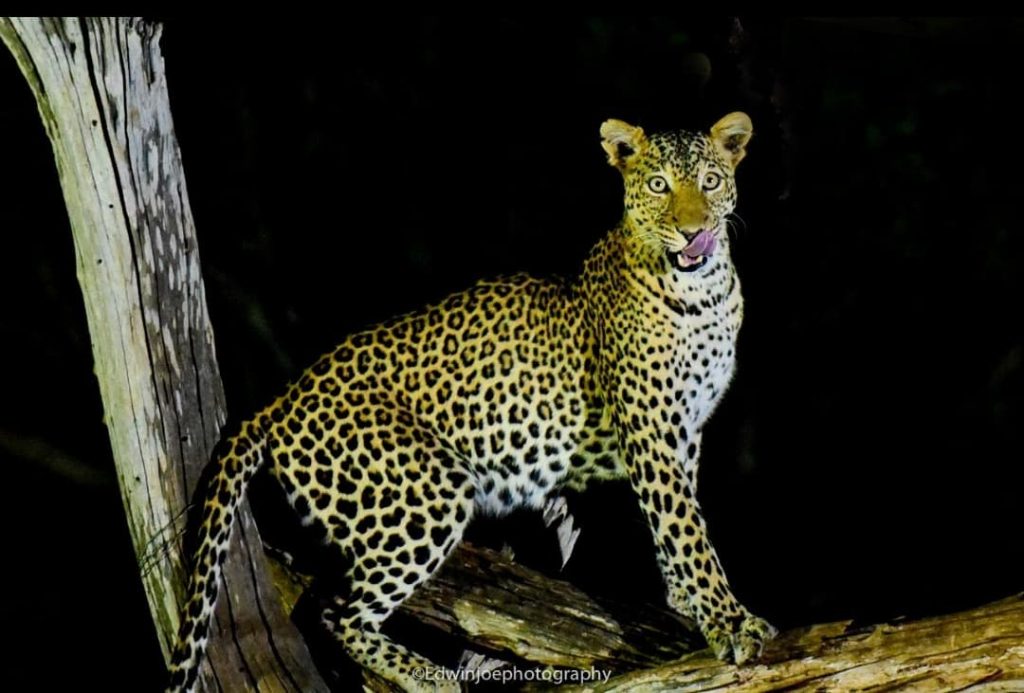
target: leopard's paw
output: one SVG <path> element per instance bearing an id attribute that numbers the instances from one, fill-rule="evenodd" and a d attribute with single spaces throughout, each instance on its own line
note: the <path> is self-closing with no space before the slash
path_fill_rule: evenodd
<path id="1" fill-rule="evenodd" d="M 759 659 L 766 642 L 777 636 L 778 630 L 762 618 L 746 613 L 742 619 L 734 619 L 729 622 L 708 624 L 703 635 L 717 658 L 726 662 L 735 662 L 738 666 Z"/>

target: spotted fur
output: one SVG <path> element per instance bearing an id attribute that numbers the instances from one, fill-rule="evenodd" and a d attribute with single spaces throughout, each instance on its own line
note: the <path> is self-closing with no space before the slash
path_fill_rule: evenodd
<path id="1" fill-rule="evenodd" d="M 602 126 L 602 147 L 625 181 L 625 213 L 621 222 L 592 249 L 577 280 L 543 281 L 523 275 L 482 282 L 435 305 L 357 333 L 319 360 L 278 399 L 243 426 L 215 455 L 189 590 L 171 668 L 171 690 L 191 690 L 203 650 L 234 514 L 250 477 L 266 463 L 303 522 L 347 559 L 350 590 L 324 613 L 324 622 L 353 660 L 407 689 L 422 688 L 412 670 L 434 665 L 384 636 L 378 628 L 394 609 L 438 569 L 476 513 L 502 514 L 519 507 L 538 508 L 560 487 L 583 488 L 590 480 L 628 477 L 650 527 L 671 606 L 694 619 L 719 658 L 742 663 L 756 657 L 775 630 L 736 601 L 708 538 L 695 494 L 703 426 L 730 382 L 743 308 L 740 285 L 730 259 L 725 220 L 736 204 L 734 172 L 752 132 L 748 116 L 733 112 L 706 133 L 674 132 L 646 136 L 641 129 L 613 119 Z M 694 260 L 682 252 L 700 231 L 713 233 L 718 247 L 712 255 Z"/>

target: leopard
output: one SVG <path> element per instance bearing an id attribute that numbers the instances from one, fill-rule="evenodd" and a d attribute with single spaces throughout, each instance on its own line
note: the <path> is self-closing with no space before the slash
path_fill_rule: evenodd
<path id="1" fill-rule="evenodd" d="M 458 690 L 458 684 L 424 682 L 421 672 L 439 667 L 382 633 L 381 626 L 397 607 L 438 570 L 475 517 L 541 508 L 564 489 L 582 489 L 594 481 L 628 479 L 650 532 L 669 607 L 694 621 L 717 658 L 740 666 L 758 659 L 777 629 L 742 605 L 733 593 L 708 534 L 696 492 L 703 429 L 733 379 L 744 301 L 730 251 L 729 225 L 737 202 L 736 171 L 754 131 L 750 118 L 740 111 L 722 117 L 707 131 L 676 130 L 648 134 L 641 128 L 613 118 L 600 125 L 601 149 L 624 182 L 624 211 L 620 221 L 592 247 L 576 277 L 539 279 L 524 273 L 480 282 L 424 308 L 359 331 L 319 358 L 276 399 L 223 440 L 210 459 L 188 589 L 170 667 L 170 691 L 194 690 L 234 518 L 252 477 L 267 466 L 305 528 L 343 559 L 347 591 L 328 600 L 321 623 L 351 660 L 405 690 Z"/>

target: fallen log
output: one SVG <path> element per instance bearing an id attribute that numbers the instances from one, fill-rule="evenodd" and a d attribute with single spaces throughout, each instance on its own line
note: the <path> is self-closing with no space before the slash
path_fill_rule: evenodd
<path id="1" fill-rule="evenodd" d="M 647 604 L 618 604 L 589 596 L 568 583 L 519 565 L 500 553 L 467 545 L 459 548 L 438 574 L 420 589 L 401 608 L 394 618 L 416 621 L 464 641 L 466 649 L 502 660 L 525 674 L 504 679 L 530 689 L 543 687 L 539 672 L 554 668 L 603 671 L 611 678 L 564 690 L 613 692 L 654 691 L 880 691 L 884 690 L 953 691 L 981 685 L 991 691 L 1024 691 L 1024 594 L 966 611 L 919 620 L 863 626 L 844 621 L 790 629 L 770 643 L 758 664 L 740 667 L 716 661 L 688 621 L 664 608 Z M 281 571 L 278 576 L 292 587 L 281 591 L 293 601 L 308 579 Z M 370 690 L 390 691 L 385 682 L 369 681 Z"/>

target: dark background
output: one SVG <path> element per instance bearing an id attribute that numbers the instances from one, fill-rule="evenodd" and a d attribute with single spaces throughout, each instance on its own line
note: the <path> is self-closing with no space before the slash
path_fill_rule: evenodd
<path id="1" fill-rule="evenodd" d="M 252 23 L 166 20 L 163 44 L 175 122 L 183 153 L 230 412 L 238 419 L 265 403 L 320 353 L 354 329 L 436 299 L 483 276 L 519 270 L 568 274 L 621 213 L 619 176 L 604 164 L 597 128 L 609 116 L 656 129 L 707 126 L 732 109 L 750 113 L 757 133 L 739 173 L 741 223 L 733 247 L 747 302 L 735 383 L 705 436 L 700 493 L 713 538 L 737 593 L 754 610 L 784 628 L 841 618 L 873 621 L 947 612 L 1024 590 L 1021 505 L 1024 398 L 1024 246 L 1018 231 L 1022 149 L 1016 97 L 1022 23 L 1003 20 L 775 20 L 744 18 L 418 19 Z M 0 206 L 4 235 L 0 261 L 0 469 L 1 621 L 13 636 L 5 645 L 8 677 L 43 687 L 97 681 L 131 690 L 157 689 L 163 674 L 114 480 L 75 269 L 73 247 L 51 154 L 28 89 L 7 53 L 0 57 Z M 625 485 L 609 485 L 570 500 L 583 534 L 565 575 L 590 592 L 660 602 L 662 594 L 646 529 Z M 555 570 L 555 538 L 534 518 L 518 517 L 487 530 L 533 566 Z"/>

